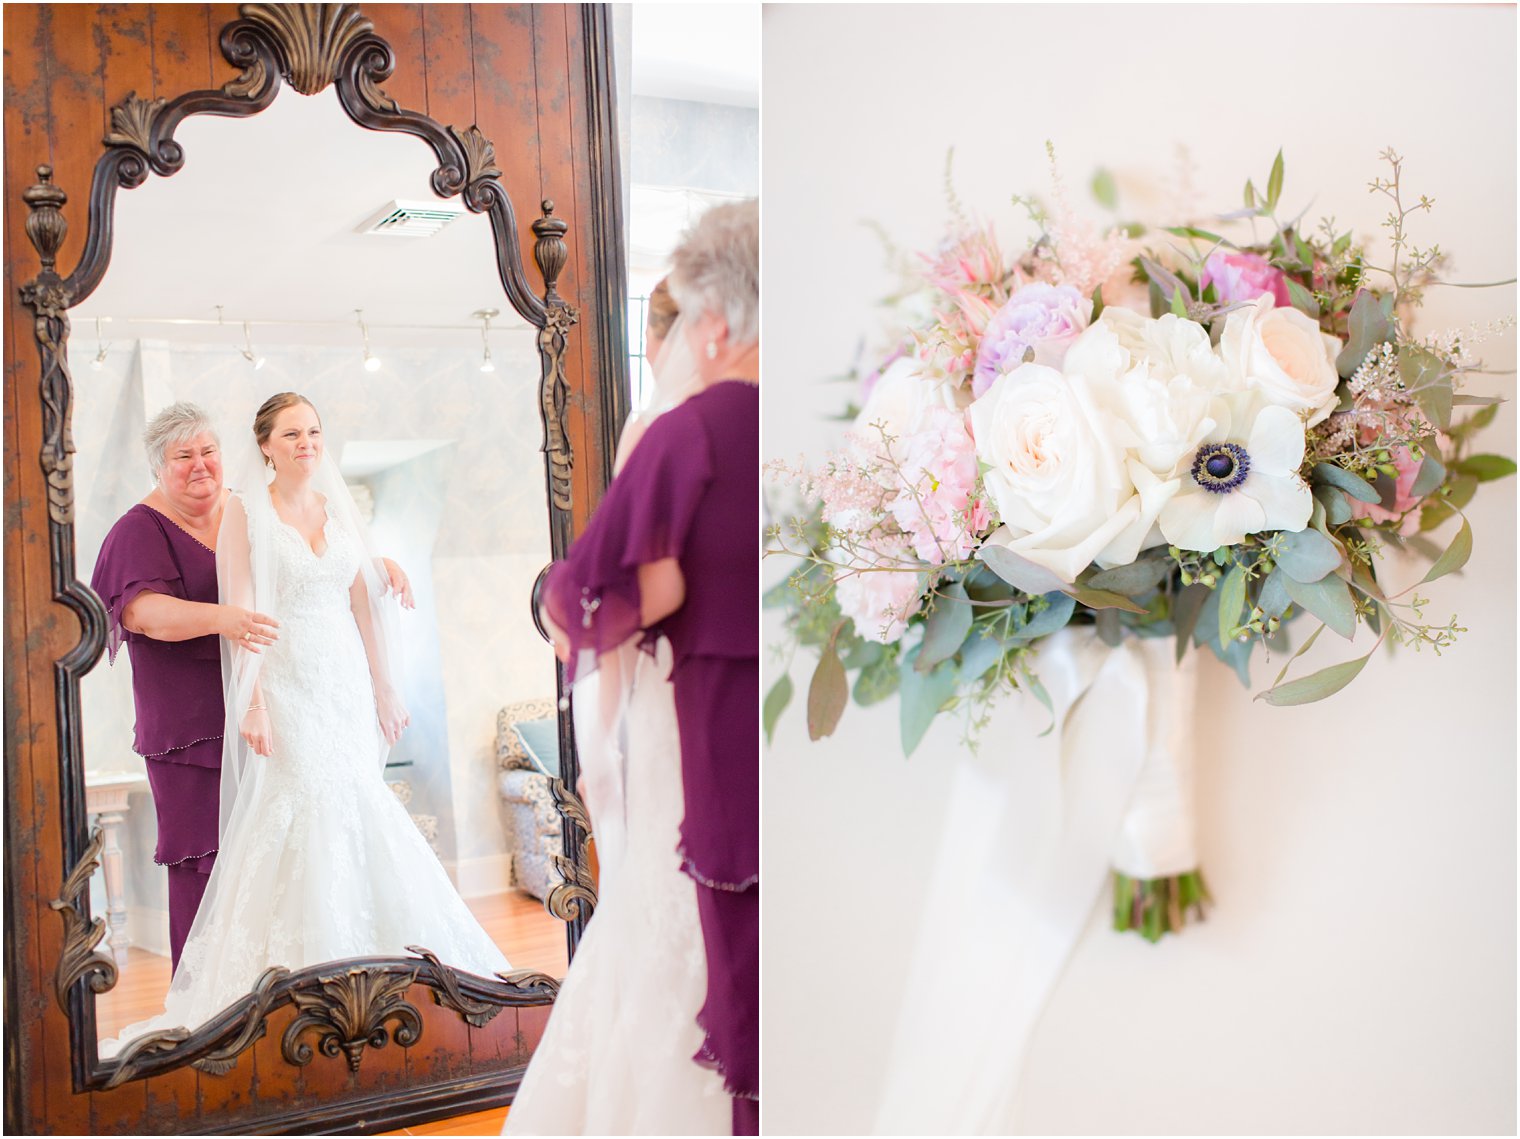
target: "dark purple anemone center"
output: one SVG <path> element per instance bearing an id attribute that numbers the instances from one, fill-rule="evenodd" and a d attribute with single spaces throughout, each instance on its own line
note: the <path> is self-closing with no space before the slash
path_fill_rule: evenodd
<path id="1" fill-rule="evenodd" d="M 1197 452 L 1190 471 L 1195 483 L 1207 491 L 1220 494 L 1231 492 L 1244 482 L 1250 470 L 1250 458 L 1244 448 L 1234 443 L 1223 442 L 1202 445 Z"/>

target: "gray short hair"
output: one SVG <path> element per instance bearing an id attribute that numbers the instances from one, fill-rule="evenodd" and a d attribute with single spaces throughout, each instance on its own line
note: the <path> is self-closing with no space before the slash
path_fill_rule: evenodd
<path id="1" fill-rule="evenodd" d="M 144 431 L 143 440 L 150 469 L 155 479 L 159 477 L 166 460 L 167 451 L 173 445 L 203 433 L 209 433 L 217 438 L 217 433 L 207 414 L 196 404 L 181 401 L 172 404 L 155 415 Z"/>
<path id="2" fill-rule="evenodd" d="M 695 317 L 705 313 L 726 319 L 731 342 L 746 344 L 758 339 L 759 301 L 759 202 L 753 199 L 713 207 L 703 214 L 685 235 L 673 254 L 669 288 L 682 313 Z"/>

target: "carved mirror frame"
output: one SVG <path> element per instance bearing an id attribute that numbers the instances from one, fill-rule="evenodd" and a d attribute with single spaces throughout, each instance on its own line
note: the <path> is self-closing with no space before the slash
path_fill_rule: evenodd
<path id="1" fill-rule="evenodd" d="M 343 109 L 360 128 L 412 134 L 430 145 L 438 163 L 430 182 L 439 197 L 461 196 L 468 210 L 489 215 L 499 278 L 514 310 L 535 327 L 542 366 L 539 389 L 553 558 L 563 557 L 572 537 L 571 482 L 574 460 L 566 428 L 565 348 L 579 313 L 555 289 L 568 257 L 566 225 L 547 199 L 531 228 L 543 292 L 536 296 L 525 272 L 512 203 L 500 181 L 493 147 L 476 126 L 461 129 L 399 107 L 379 86 L 395 72 L 394 51 L 353 4 L 245 4 L 218 37 L 221 52 L 241 73 L 222 88 L 145 101 L 132 94 L 111 111 L 111 128 L 93 172 L 85 249 L 73 274 L 64 279 L 54 269 L 67 226 L 62 210 L 68 198 L 47 166 L 38 167 L 38 182 L 22 193 L 29 208 L 25 231 L 41 256 L 41 272 L 20 291 L 35 315 L 44 424 L 41 463 L 47 479 L 52 596 L 79 616 L 81 640 L 54 665 L 64 865 L 72 868 L 52 905 L 64 923 L 64 948 L 54 973 L 54 995 L 69 1020 L 74 1092 L 106 1089 L 189 1065 L 209 1073 L 229 1073 L 241 1054 L 264 1035 L 267 1014 L 289 1004 L 298 1012 L 282 1036 L 281 1055 L 293 1066 L 341 1054 L 356 1071 L 367 1049 L 392 1041 L 407 1048 L 421 1037 L 424 1019 L 407 997 L 414 981 L 431 989 L 434 1001 L 479 1028 L 506 1007 L 552 1004 L 559 982 L 545 974 L 523 971 L 488 979 L 453 970 L 424 947 L 407 947 L 414 956 L 353 959 L 294 971 L 272 967 L 249 993 L 192 1033 L 181 1028 L 144 1037 L 107 1062 L 99 1057 L 93 997 L 116 984 L 114 959 L 96 950 L 107 929 L 89 913 L 88 883 L 101 857 L 103 835 L 88 831 L 80 718 L 80 678 L 98 662 L 106 642 L 107 616 L 98 595 L 76 577 L 70 412 L 74 388 L 67 361 L 69 310 L 96 290 L 111 260 L 115 193 L 181 170 L 186 158 L 174 132 L 189 115 L 252 116 L 270 107 L 283 82 L 307 96 L 334 86 Z M 573 791 L 579 769 L 567 712 L 559 712 L 562 776 L 551 785 L 562 820 L 563 855 L 554 859 L 561 880 L 545 903 L 564 922 L 571 957 L 596 900 L 586 852 L 588 817 Z M 602 370 L 596 394 L 606 437 L 626 415 L 626 393 L 611 378 L 618 370 Z M 616 170 L 601 169 L 613 193 L 592 225 L 617 240 Z M 340 1108 L 305 1114 L 328 1127 L 347 1122 Z M 596 297 L 609 306 L 611 281 L 592 283 Z M 610 449 L 590 476 L 606 484 Z M 621 330 L 621 320 L 598 314 L 604 329 Z"/>

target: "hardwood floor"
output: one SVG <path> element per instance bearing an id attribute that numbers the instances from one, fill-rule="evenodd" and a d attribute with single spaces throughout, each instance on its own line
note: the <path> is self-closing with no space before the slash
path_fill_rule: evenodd
<path id="1" fill-rule="evenodd" d="M 515 891 L 467 900 L 467 904 L 488 934 L 504 952 L 515 969 L 530 969 L 561 978 L 566 970 L 565 924 L 548 914 L 539 900 Z M 161 1013 L 171 974 L 169 959 L 132 947 L 115 988 L 96 997 L 96 1013 L 99 1036 L 112 1037 L 128 1025 Z M 482 1117 L 495 1114 L 498 1120 L 489 1133 L 499 1132 L 505 1108 L 493 1113 L 479 1113 Z M 412 1131 L 416 1134 L 478 1134 L 474 1131 Z M 450 1124 L 476 1117 L 465 1116 L 444 1123 Z"/>
<path id="2" fill-rule="evenodd" d="M 378 1133 L 384 1135 L 411 1135 L 415 1136 L 438 1135 L 463 1136 L 499 1136 L 510 1109 L 504 1107 L 493 1110 L 462 1115 L 426 1124 L 419 1124 L 407 1129 L 389 1132 Z"/>

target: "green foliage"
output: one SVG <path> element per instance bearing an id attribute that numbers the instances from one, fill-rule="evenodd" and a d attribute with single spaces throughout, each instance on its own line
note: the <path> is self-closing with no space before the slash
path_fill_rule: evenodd
<path id="1" fill-rule="evenodd" d="M 923 738 L 934 718 L 955 693 L 958 672 L 953 662 L 944 661 L 927 672 L 920 672 L 915 666 L 919 649 L 915 648 L 903 656 L 900 671 L 900 733 L 904 755 L 910 757 Z"/>
<path id="2" fill-rule="evenodd" d="M 1257 697 L 1275 706 L 1290 706 L 1316 702 L 1336 693 L 1348 685 L 1360 672 L 1370 658 L 1370 654 L 1352 661 L 1327 667 L 1300 679 L 1276 686 Z"/>
<path id="3" fill-rule="evenodd" d="M 848 699 L 849 688 L 844 667 L 831 642 L 824 650 L 810 684 L 807 702 L 807 719 L 810 739 L 815 741 L 831 735 L 838 723 Z"/>
<path id="4" fill-rule="evenodd" d="M 783 674 L 766 695 L 762 712 L 764 733 L 768 744 L 772 741 L 775 726 L 781 714 L 789 704 L 793 695 L 793 685 L 789 674 Z"/>
<path id="5" fill-rule="evenodd" d="M 1517 468 L 1515 461 L 1502 456 L 1489 454 L 1478 454 L 1456 461 L 1451 468 L 1460 474 L 1471 476 L 1479 482 L 1491 481 L 1516 474 Z"/>
<path id="6" fill-rule="evenodd" d="M 954 655 L 966 638 L 972 623 L 972 610 L 965 587 L 959 582 L 954 582 L 940 590 L 933 602 L 934 606 L 925 623 L 925 636 L 918 654 L 917 669 L 923 672 Z"/>
<path id="7" fill-rule="evenodd" d="M 1316 530 L 1308 529 L 1294 533 L 1283 533 L 1276 556 L 1277 564 L 1288 576 L 1305 583 L 1317 581 L 1336 569 L 1342 562 L 1341 552 L 1332 541 Z"/>
<path id="8" fill-rule="evenodd" d="M 1337 371 L 1343 379 L 1351 377 L 1375 345 L 1395 340 L 1396 328 L 1392 318 L 1393 310 L 1392 297 L 1377 298 L 1370 290 L 1358 294 L 1350 312 L 1347 344 L 1337 358 Z"/>

